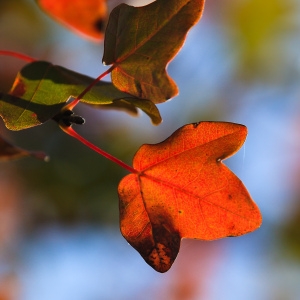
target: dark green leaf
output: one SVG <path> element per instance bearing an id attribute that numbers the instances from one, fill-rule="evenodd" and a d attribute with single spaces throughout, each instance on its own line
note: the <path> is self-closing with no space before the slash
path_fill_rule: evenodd
<path id="1" fill-rule="evenodd" d="M 163 102 L 175 96 L 178 92 L 176 84 L 168 75 L 166 71 L 166 66 L 181 48 L 183 44 L 188 31 L 199 19 L 202 13 L 204 5 L 204 0 L 158 0 L 148 5 L 141 7 L 135 7 L 124 4 L 118 6 L 111 12 L 105 35 L 105 46 L 103 59 L 103 63 L 107 65 L 113 64 L 114 68 L 112 72 L 112 82 L 118 89 L 140 98 L 148 99 L 155 103 Z"/>

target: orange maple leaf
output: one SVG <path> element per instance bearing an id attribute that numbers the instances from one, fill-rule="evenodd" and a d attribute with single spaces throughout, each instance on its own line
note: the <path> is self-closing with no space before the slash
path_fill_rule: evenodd
<path id="1" fill-rule="evenodd" d="M 188 238 L 206 240 L 211 240 L 231 236 L 238 236 L 251 232 L 260 226 L 262 219 L 259 209 L 253 201 L 240 179 L 235 175 L 223 164 L 222 160 L 234 154 L 244 143 L 247 133 L 247 129 L 244 125 L 222 122 L 203 122 L 184 126 L 179 129 L 163 142 L 155 145 L 143 145 L 136 154 L 133 161 L 133 167 L 137 172 L 126 176 L 121 181 L 118 188 L 120 203 L 120 226 L 122 235 L 141 255 L 149 265 L 159 272 L 166 272 L 172 265 L 179 251 L 181 238 Z"/>

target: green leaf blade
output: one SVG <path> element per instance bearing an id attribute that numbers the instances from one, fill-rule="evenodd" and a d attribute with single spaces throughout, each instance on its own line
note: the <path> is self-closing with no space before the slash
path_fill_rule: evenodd
<path id="1" fill-rule="evenodd" d="M 94 82 L 93 78 L 78 73 L 59 66 L 54 65 L 48 62 L 37 61 L 27 65 L 19 72 L 11 89 L 8 94 L 0 93 L 0 115 L 4 121 L 6 127 L 11 130 L 21 130 L 40 125 L 49 120 L 59 113 L 66 104 L 69 99 L 75 98 L 89 85 Z M 162 121 L 158 110 L 154 104 L 148 100 L 138 99 L 120 91 L 110 82 L 99 81 L 84 97 L 80 102 L 102 106 L 111 105 L 110 108 L 115 108 L 113 104 L 122 99 L 127 102 L 123 106 L 131 106 L 131 112 L 136 107 L 142 109 L 145 113 L 149 115 L 154 124 L 158 124 Z"/>

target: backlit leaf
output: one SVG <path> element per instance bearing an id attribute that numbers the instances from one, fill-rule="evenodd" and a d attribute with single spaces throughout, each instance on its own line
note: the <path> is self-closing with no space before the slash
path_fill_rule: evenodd
<path id="1" fill-rule="evenodd" d="M 201 123 L 186 125 L 179 129 L 163 142 L 155 145 L 143 145 L 136 154 L 133 161 L 133 166 L 137 173 L 130 174 L 123 178 L 119 185 L 118 191 L 120 200 L 120 225 L 121 231 L 126 240 L 137 250 L 149 265 L 159 272 L 164 272 L 169 269 L 177 256 L 182 238 L 209 240 L 246 234 L 258 228 L 262 220 L 259 210 L 241 181 L 221 161 L 234 154 L 243 144 L 247 134 L 246 126 L 231 123 L 215 122 L 201 122 Z"/>
<path id="2" fill-rule="evenodd" d="M 204 5 L 204 0 L 158 0 L 148 5 L 141 7 L 135 7 L 124 4 L 119 5 L 111 12 L 108 23 L 105 35 L 103 62 L 107 65 L 113 64 L 115 67 L 112 72 L 112 82 L 119 89 L 140 98 L 148 99 L 156 103 L 163 102 L 177 95 L 178 91 L 176 84 L 169 76 L 166 71 L 166 66 L 177 53 L 183 45 L 187 32 L 200 19 Z"/>
<path id="3" fill-rule="evenodd" d="M 84 0 L 86 1 L 78 0 L 36 0 L 39 6 L 47 13 L 53 18 L 73 30 L 94 39 L 100 40 L 103 38 L 103 34 L 105 30 L 107 15 L 107 7 L 106 0 Z"/>
<path id="4" fill-rule="evenodd" d="M 13 130 L 20 130 L 39 125 L 52 118 L 59 113 L 68 100 L 74 98 L 78 95 L 89 85 L 94 81 L 94 79 L 59 66 L 53 65 L 48 62 L 39 61 L 28 64 L 20 71 L 16 78 L 12 88 L 9 94 L 0 94 L 0 114 L 4 121 L 7 128 Z M 121 99 L 128 101 L 133 105 L 139 107 L 152 118 L 153 123 L 157 124 L 161 122 L 161 118 L 158 110 L 152 102 L 147 101 L 142 105 L 140 100 L 118 90 L 112 83 L 100 81 L 83 97 L 85 98 L 80 101 L 96 105 L 104 105 L 111 104 Z"/>

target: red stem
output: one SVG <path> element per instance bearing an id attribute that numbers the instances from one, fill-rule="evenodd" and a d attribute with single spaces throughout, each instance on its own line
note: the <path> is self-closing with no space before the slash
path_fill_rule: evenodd
<path id="1" fill-rule="evenodd" d="M 24 54 L 12 51 L 2 50 L 0 50 L 0 55 L 10 56 L 15 57 L 28 62 L 33 62 L 37 60 L 33 58 Z"/>
<path id="2" fill-rule="evenodd" d="M 115 157 L 104 151 L 85 139 L 74 131 L 71 127 L 60 126 L 62 130 L 71 136 L 75 138 L 99 154 L 119 165 L 125 169 L 132 173 L 138 173 L 138 171 L 123 162 Z M 63 108 L 67 110 L 72 110 L 78 104 L 80 100 L 86 93 L 90 91 L 93 86 L 104 77 L 110 73 L 115 67 L 114 65 L 100 75 L 86 88 L 78 95 L 76 99 L 69 104 Z M 23 60 L 29 62 L 33 62 L 37 60 L 33 58 L 24 54 L 11 51 L 4 50 L 0 50 L 0 55 L 12 56 Z"/>
<path id="3" fill-rule="evenodd" d="M 71 127 L 60 126 L 62 130 L 71 136 L 75 138 L 99 154 L 119 165 L 125 169 L 132 173 L 138 173 L 138 171 L 123 162 L 115 157 L 104 151 L 85 139 L 74 131 Z M 75 100 L 70 103 L 71 104 L 66 105 L 64 109 L 68 110 L 72 110 L 79 102 L 82 97 L 88 92 L 89 92 L 94 85 L 113 70 L 115 66 L 114 65 L 100 75 L 86 88 L 79 94 Z M 13 52 L 15 51 L 0 50 L 0 55 L 12 56 L 23 60 L 29 62 L 33 62 L 37 60 L 22 53 Z"/>
<path id="4" fill-rule="evenodd" d="M 71 136 L 75 138 L 88 147 L 99 154 L 112 161 L 120 166 L 125 169 L 132 173 L 138 173 L 138 171 L 132 167 L 126 164 L 120 160 L 115 157 L 104 151 L 85 139 L 73 130 L 72 127 L 70 127 L 60 126 L 61 129 L 66 133 Z"/>
<path id="5" fill-rule="evenodd" d="M 81 100 L 85 94 L 90 91 L 92 87 L 104 77 L 110 73 L 115 67 L 115 65 L 114 65 L 100 75 L 88 86 L 70 103 L 64 107 L 64 109 L 69 110 L 73 110 L 76 105 L 80 102 L 80 98 Z"/>

